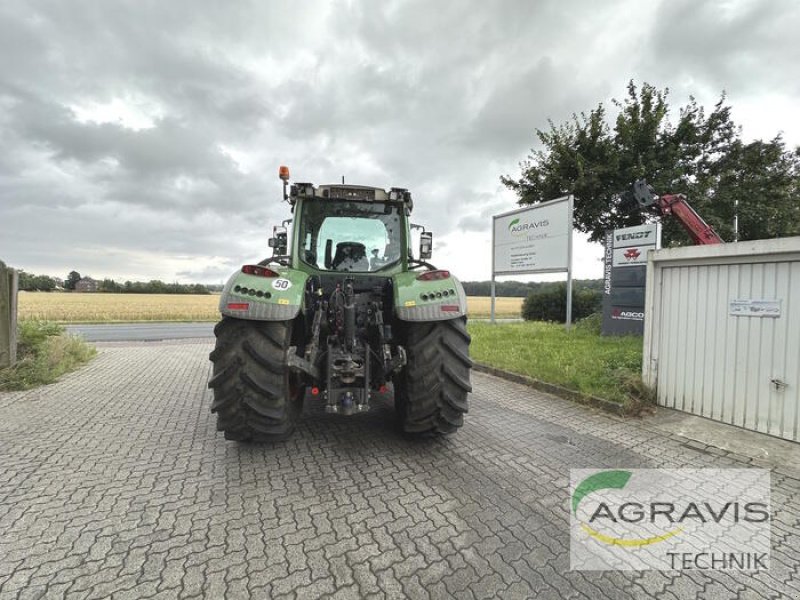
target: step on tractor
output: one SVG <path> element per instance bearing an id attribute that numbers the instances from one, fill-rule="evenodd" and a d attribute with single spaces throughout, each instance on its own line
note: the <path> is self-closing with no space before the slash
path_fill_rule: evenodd
<path id="1" fill-rule="evenodd" d="M 212 412 L 217 414 L 217 428 L 231 441 L 281 441 L 292 435 L 306 401 L 321 402 L 326 412 L 350 416 L 368 411 L 373 400 L 392 391 L 398 427 L 407 434 L 435 435 L 452 433 L 462 426 L 467 408 L 472 363 L 469 354 L 470 337 L 466 328 L 466 297 L 462 285 L 449 271 L 436 268 L 427 262 L 432 253 L 432 233 L 409 221 L 413 206 L 410 191 L 399 188 L 384 189 L 359 185 L 290 183 L 288 167 L 281 167 L 278 174 L 283 183 L 283 197 L 294 215 L 275 228 L 269 243 L 274 255 L 256 264 L 243 265 L 226 283 L 219 304 L 222 319 L 215 327 L 216 345 L 210 356 L 214 369 L 208 385 L 213 391 Z M 418 253 L 411 248 L 411 228 L 420 228 Z"/>

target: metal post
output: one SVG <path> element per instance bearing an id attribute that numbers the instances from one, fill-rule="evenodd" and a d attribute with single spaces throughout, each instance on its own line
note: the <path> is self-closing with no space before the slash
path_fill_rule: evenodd
<path id="1" fill-rule="evenodd" d="M 491 295 L 490 321 L 493 325 L 495 322 L 495 300 L 496 296 L 495 283 L 495 227 L 496 217 L 493 216 L 492 221 L 492 247 L 491 258 L 492 262 L 491 269 L 492 274 L 491 276 L 490 297 Z"/>
<path id="2" fill-rule="evenodd" d="M 8 367 L 16 364 L 16 348 L 17 294 L 18 276 L 14 269 L 7 268 L 4 263 L 0 260 L 0 367 Z"/>
<path id="3" fill-rule="evenodd" d="M 567 271 L 567 287 L 566 292 L 567 296 L 566 301 L 566 319 L 565 328 L 568 332 L 571 328 L 572 314 L 572 274 L 571 269 Z"/>
<path id="4" fill-rule="evenodd" d="M 495 288 L 495 278 L 494 273 L 492 273 L 491 286 L 491 299 L 490 318 L 490 322 L 494 324 L 495 322 L 495 299 L 496 295 Z"/>
<path id="5" fill-rule="evenodd" d="M 572 251 L 573 217 L 574 199 L 571 194 L 568 199 L 568 252 L 567 263 L 566 316 L 565 328 L 568 332 L 571 328 L 572 316 Z"/>

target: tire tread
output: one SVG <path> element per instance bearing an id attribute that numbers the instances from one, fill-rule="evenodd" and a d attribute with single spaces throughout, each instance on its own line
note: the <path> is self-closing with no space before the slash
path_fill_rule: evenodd
<path id="1" fill-rule="evenodd" d="M 213 373 L 208 384 L 214 395 L 211 410 L 217 414 L 217 429 L 224 432 L 226 439 L 241 441 L 278 441 L 286 439 L 293 431 L 302 406 L 302 388 L 292 382 L 286 368 L 286 354 L 291 336 L 292 322 L 268 322 L 248 321 L 226 317 L 215 326 L 216 346 L 209 356 L 213 364 Z"/>
<path id="2" fill-rule="evenodd" d="M 400 426 L 405 433 L 431 435 L 452 433 L 464 424 L 464 414 L 468 412 L 468 395 L 471 391 L 470 372 L 473 363 L 469 356 L 469 346 L 471 339 L 466 328 L 466 317 L 443 321 L 404 324 L 406 349 L 408 359 L 406 367 L 396 378 L 396 409 Z"/>

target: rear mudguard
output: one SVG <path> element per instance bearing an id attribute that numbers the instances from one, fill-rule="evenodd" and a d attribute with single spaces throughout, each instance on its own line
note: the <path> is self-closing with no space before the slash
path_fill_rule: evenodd
<path id="1" fill-rule="evenodd" d="M 463 287 L 457 278 L 453 276 L 443 279 L 431 281 L 421 281 L 417 279 L 421 272 L 407 272 L 398 274 L 393 277 L 394 308 L 399 319 L 405 321 L 439 321 L 452 319 L 465 316 L 467 310 L 466 297 Z"/>
<path id="2" fill-rule="evenodd" d="M 286 267 L 269 265 L 269 268 L 278 273 L 279 277 L 264 277 L 245 274 L 240 271 L 233 274 L 225 285 L 220 299 L 219 310 L 222 315 L 248 320 L 269 321 L 284 321 L 293 319 L 299 312 L 303 303 L 307 273 Z"/>

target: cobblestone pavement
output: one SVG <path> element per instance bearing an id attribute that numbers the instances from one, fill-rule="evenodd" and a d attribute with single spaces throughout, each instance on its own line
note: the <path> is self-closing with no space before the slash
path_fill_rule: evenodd
<path id="1" fill-rule="evenodd" d="M 775 516 L 771 570 L 754 574 L 730 572 L 569 572 L 568 567 L 568 468 L 573 467 L 742 466 L 742 461 L 710 448 L 696 448 L 636 421 L 627 422 L 476 372 L 469 423 L 455 437 L 419 442 L 394 434 L 390 405 L 350 419 L 308 411 L 294 439 L 280 446 L 239 446 L 215 432 L 206 385 L 210 344 L 204 341 L 107 345 L 88 367 L 54 385 L 26 393 L 0 394 L 0 597 L 135 598 L 427 597 L 488 598 L 800 598 L 799 482 L 786 471 L 773 471 L 772 502 Z"/>

